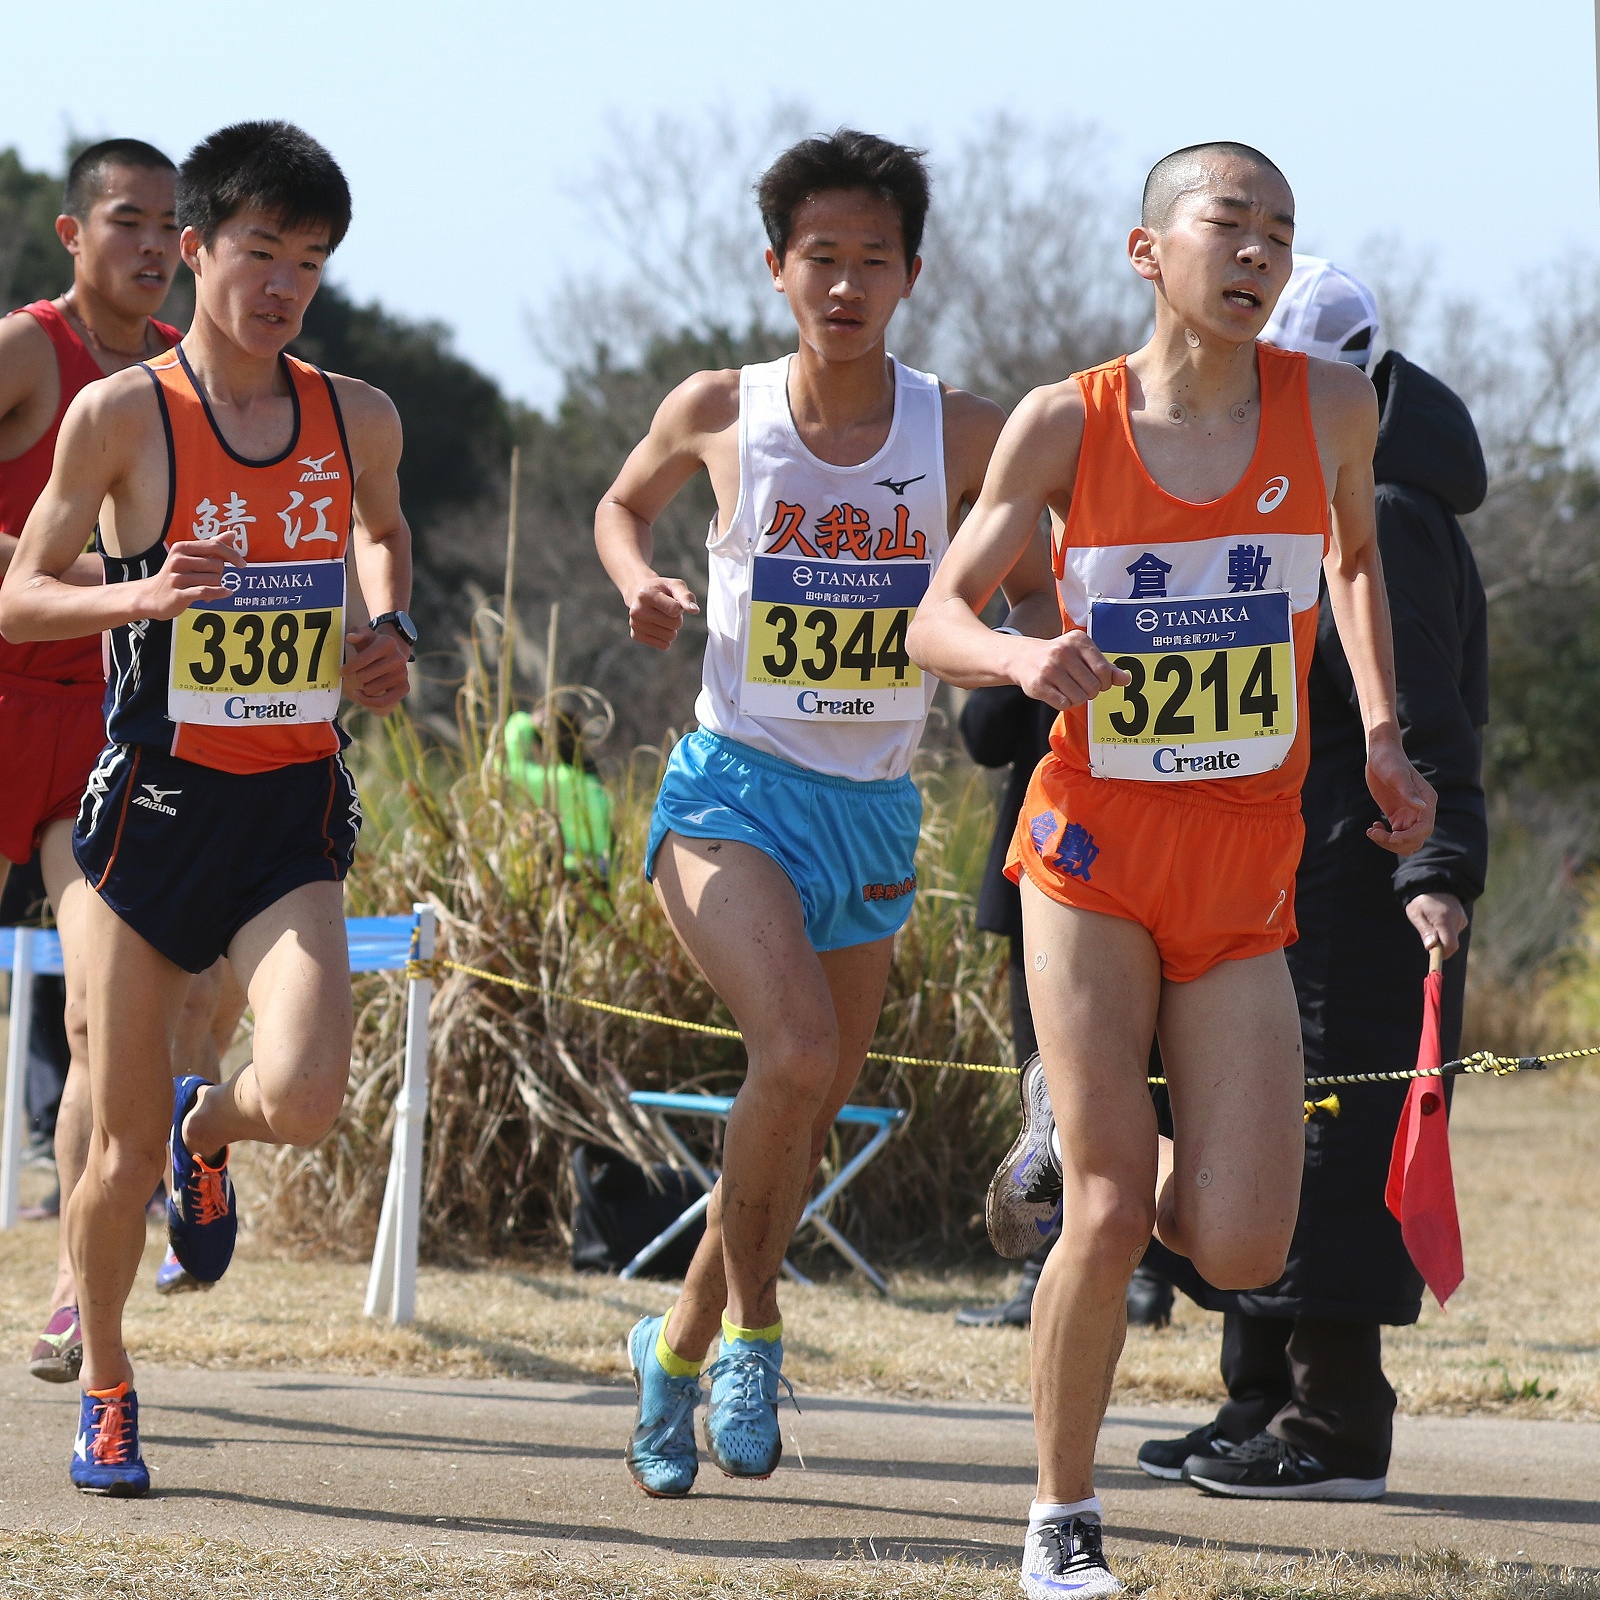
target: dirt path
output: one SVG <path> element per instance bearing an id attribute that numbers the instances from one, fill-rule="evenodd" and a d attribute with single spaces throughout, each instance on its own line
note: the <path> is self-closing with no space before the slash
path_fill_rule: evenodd
<path id="1" fill-rule="evenodd" d="M 87 1501 L 69 1488 L 65 1466 L 74 1426 L 75 1390 L 43 1386 L 14 1365 L 0 1370 L 0 1526 L 100 1533 L 199 1534 L 278 1546 L 599 1551 L 808 1560 L 855 1554 L 1014 1565 L 1032 1481 L 1032 1433 L 1027 1411 L 1013 1406 L 801 1396 L 804 1414 L 785 1416 L 786 1461 L 770 1484 L 734 1484 L 704 1464 L 697 1493 L 684 1502 L 651 1502 L 634 1489 L 619 1458 L 632 1418 L 631 1386 L 146 1369 L 140 1383 L 146 1456 L 155 1470 L 157 1493 L 145 1502 Z M 1369 1506 L 1219 1501 L 1147 1479 L 1133 1464 L 1142 1439 L 1194 1426 L 1198 1411 L 1117 1407 L 1101 1439 L 1099 1478 L 1114 1546 L 1211 1541 L 1283 1555 L 1341 1549 L 1391 1555 L 1448 1547 L 1468 1554 L 1600 1568 L 1600 1508 L 1594 1490 L 1600 1423 L 1400 1417 L 1390 1495 Z"/>

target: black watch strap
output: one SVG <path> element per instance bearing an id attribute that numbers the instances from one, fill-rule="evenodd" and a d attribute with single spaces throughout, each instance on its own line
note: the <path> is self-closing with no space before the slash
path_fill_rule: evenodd
<path id="1" fill-rule="evenodd" d="M 392 610 L 371 618 L 370 626 L 375 630 L 381 625 L 392 624 L 408 647 L 414 649 L 419 639 L 418 631 L 408 614 L 402 610 Z"/>

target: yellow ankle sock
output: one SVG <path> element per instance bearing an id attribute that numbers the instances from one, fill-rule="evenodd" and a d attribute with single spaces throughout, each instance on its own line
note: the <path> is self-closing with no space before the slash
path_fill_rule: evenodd
<path id="1" fill-rule="evenodd" d="M 761 1341 L 771 1343 L 777 1342 L 782 1339 L 783 1327 L 781 1319 L 767 1328 L 751 1329 L 738 1327 L 731 1323 L 725 1312 L 722 1319 L 722 1335 L 724 1340 L 741 1340 L 747 1342 Z"/>
<path id="2" fill-rule="evenodd" d="M 663 1318 L 655 1349 L 656 1360 L 671 1377 L 678 1378 L 699 1375 L 704 1361 L 692 1361 L 682 1358 L 672 1351 L 666 1340 L 667 1318 Z"/>

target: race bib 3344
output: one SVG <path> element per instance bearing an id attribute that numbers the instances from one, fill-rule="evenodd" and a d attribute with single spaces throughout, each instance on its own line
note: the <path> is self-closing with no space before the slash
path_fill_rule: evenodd
<path id="1" fill-rule="evenodd" d="M 797 561 L 760 555 L 754 558 L 741 708 L 752 715 L 809 720 L 917 721 L 927 713 L 922 674 L 904 649 L 908 625 L 929 584 L 931 567 L 928 561 L 860 562 Z"/>

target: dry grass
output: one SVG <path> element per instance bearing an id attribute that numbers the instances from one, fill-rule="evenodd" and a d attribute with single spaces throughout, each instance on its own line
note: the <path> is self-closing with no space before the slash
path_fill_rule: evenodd
<path id="1" fill-rule="evenodd" d="M 52 1599 L 201 1600 L 248 1595 L 249 1600 L 456 1600 L 779 1600 L 1015 1600 L 1016 1574 L 954 1563 L 939 1565 L 859 1559 L 807 1566 L 753 1563 L 737 1566 L 672 1558 L 663 1561 L 506 1554 L 464 1556 L 433 1549 L 384 1552 L 286 1548 L 264 1550 L 230 1542 L 132 1537 L 112 1541 L 40 1532 L 0 1535 L 0 1589 L 9 1594 L 48 1596 Z M 1592 1573 L 1471 1561 L 1444 1551 L 1388 1561 L 1339 1553 L 1306 1558 L 1232 1554 L 1210 1549 L 1155 1549 L 1119 1561 L 1119 1570 L 1132 1593 L 1146 1600 L 1596 1600 L 1600 1578 Z"/>
<path id="2" fill-rule="evenodd" d="M 566 1156 L 575 1139 L 612 1145 L 643 1161 L 667 1153 L 652 1119 L 627 1102 L 630 1089 L 737 1089 L 745 1067 L 739 1044 L 608 1017 L 545 997 L 537 990 L 565 992 L 678 1019 L 728 1026 L 731 1019 L 672 935 L 641 872 L 648 822 L 663 751 L 640 751 L 609 775 L 616 837 L 610 883 L 566 872 L 556 819 L 499 776 L 496 721 L 486 675 L 474 670 L 460 696 L 461 748 L 426 742 L 399 716 L 358 746 L 359 777 L 370 824 L 349 885 L 351 912 L 391 911 L 425 899 L 439 908 L 441 955 L 535 986 L 532 994 L 446 973 L 430 1011 L 430 1103 L 424 1162 L 424 1251 L 447 1259 L 561 1244 L 571 1191 Z M 917 866 L 922 890 L 899 938 L 878 1036 L 878 1049 L 920 1057 L 997 1062 L 1008 1057 L 1004 943 L 976 931 L 974 894 L 992 829 L 991 783 L 979 769 L 929 754 L 918 766 L 926 806 Z M 986 1174 L 1011 1138 L 1015 1093 L 1009 1078 L 868 1064 L 855 1098 L 909 1107 L 913 1123 L 839 1203 L 836 1219 L 889 1250 L 958 1255 L 979 1237 Z M 375 1232 L 400 1067 L 401 979 L 361 980 L 350 1099 L 331 1136 L 312 1151 L 282 1154 L 271 1179 L 271 1225 L 279 1242 L 323 1254 L 365 1254 Z"/>
<path id="3" fill-rule="evenodd" d="M 1416 1328 L 1389 1330 L 1386 1364 L 1409 1412 L 1488 1412 L 1535 1417 L 1600 1417 L 1600 1301 L 1593 1264 L 1600 1259 L 1600 1211 L 1592 1203 L 1592 1174 L 1600 1164 L 1600 1075 L 1568 1073 L 1541 1079 L 1468 1082 L 1458 1097 L 1453 1136 L 1469 1276 L 1447 1315 L 1431 1305 Z M 549 1261 L 472 1270 L 422 1268 L 416 1325 L 395 1330 L 361 1315 L 366 1270 L 360 1265 L 279 1259 L 247 1237 L 239 1266 L 205 1300 L 160 1301 L 150 1287 L 160 1240 L 153 1230 L 144 1272 L 129 1308 L 129 1342 L 141 1360 L 177 1365 L 571 1379 L 620 1378 L 626 1371 L 621 1341 L 632 1321 L 671 1302 L 672 1285 L 578 1276 Z M 1016 1330 L 961 1330 L 950 1321 L 953 1309 L 1000 1294 L 1010 1283 L 998 1270 L 898 1273 L 891 1304 L 846 1279 L 784 1290 L 790 1374 L 811 1391 L 1026 1401 L 1028 1341 Z M 1181 1300 L 1171 1329 L 1132 1332 L 1117 1379 L 1117 1400 L 1207 1401 L 1217 1397 L 1218 1319 Z M 54 1228 L 36 1223 L 0 1237 L 0 1340 L 18 1356 L 34 1335 L 48 1283 Z M 247 1209 L 254 1184 L 241 1179 Z"/>

